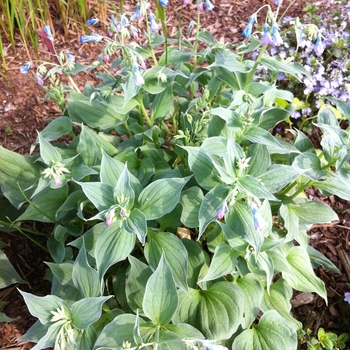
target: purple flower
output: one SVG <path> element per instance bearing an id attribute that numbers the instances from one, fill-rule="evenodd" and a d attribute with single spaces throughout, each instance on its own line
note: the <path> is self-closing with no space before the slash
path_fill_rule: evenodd
<path id="1" fill-rule="evenodd" d="M 283 40 L 279 32 L 278 26 L 275 22 L 272 27 L 272 39 L 273 43 L 275 46 L 279 46 L 283 44 Z"/>
<path id="2" fill-rule="evenodd" d="M 103 56 L 103 60 L 106 62 L 109 62 L 110 58 L 108 55 L 104 55 L 106 56 Z"/>
<path id="3" fill-rule="evenodd" d="M 198 5 L 198 10 L 199 12 L 203 12 L 204 10 L 204 6 L 202 0 L 199 0 Z"/>
<path id="4" fill-rule="evenodd" d="M 315 54 L 319 57 L 323 54 L 324 50 L 325 49 L 320 35 L 318 35 L 316 41 L 315 45 L 313 47 Z"/>
<path id="5" fill-rule="evenodd" d="M 41 86 L 45 85 L 44 84 L 44 82 L 40 74 L 38 73 L 36 73 L 37 79 L 37 83 Z"/>
<path id="6" fill-rule="evenodd" d="M 166 7 L 168 4 L 168 0 L 159 0 L 159 2 L 162 7 Z"/>
<path id="7" fill-rule="evenodd" d="M 267 226 L 267 224 L 265 220 L 262 217 L 260 213 L 256 204 L 252 202 L 251 207 L 251 211 L 253 215 L 254 223 L 255 230 L 262 232 Z"/>
<path id="8" fill-rule="evenodd" d="M 183 3 L 184 5 L 188 5 L 190 2 L 190 0 L 184 0 Z"/>
<path id="9" fill-rule="evenodd" d="M 253 24 L 255 23 L 256 19 L 256 14 L 252 14 L 254 15 L 250 16 L 247 26 L 245 28 L 242 33 L 246 38 L 250 38 L 252 32 Z"/>
<path id="10" fill-rule="evenodd" d="M 210 0 L 205 0 L 206 6 L 206 11 L 210 11 L 214 9 L 214 5 L 212 4 Z"/>
<path id="11" fill-rule="evenodd" d="M 23 74 L 27 74 L 29 70 L 30 66 L 31 68 L 31 64 L 30 62 L 26 62 L 20 69 L 20 73 Z"/>
<path id="12" fill-rule="evenodd" d="M 150 28 L 151 32 L 157 32 L 159 29 L 159 27 L 155 19 L 155 15 L 152 13 L 151 12 L 149 16 L 150 20 Z"/>
<path id="13" fill-rule="evenodd" d="M 221 220 L 221 218 L 222 220 L 224 216 L 226 211 L 226 203 L 224 203 L 220 206 L 219 210 L 218 210 L 216 215 L 217 219 Z"/>
<path id="14" fill-rule="evenodd" d="M 97 18 L 95 18 L 87 20 L 87 25 L 89 26 L 97 24 L 99 21 Z"/>
<path id="15" fill-rule="evenodd" d="M 103 37 L 102 36 L 97 34 L 92 34 L 94 35 L 84 35 L 80 37 L 80 43 L 94 42 L 96 43 L 100 41 Z"/>
<path id="16" fill-rule="evenodd" d="M 343 295 L 345 295 L 344 301 L 348 302 L 350 305 L 350 292 L 347 292 Z"/>
<path id="17" fill-rule="evenodd" d="M 114 208 L 108 212 L 105 217 L 106 217 L 106 222 L 105 222 L 107 226 L 110 226 L 114 220 L 115 218 L 115 210 Z"/>
<path id="18" fill-rule="evenodd" d="M 268 30 L 268 26 L 266 25 L 264 25 L 263 30 L 263 34 L 261 40 L 262 45 L 273 45 L 273 40 L 272 42 L 271 36 Z"/>
<path id="19" fill-rule="evenodd" d="M 276 5 L 280 5 L 282 2 L 282 0 L 274 0 L 274 4 Z"/>
<path id="20" fill-rule="evenodd" d="M 134 77 L 134 81 L 136 86 L 140 86 L 144 84 L 144 80 L 140 72 L 139 68 L 137 64 L 134 64 L 133 67 Z"/>
<path id="21" fill-rule="evenodd" d="M 61 179 L 57 177 L 54 177 L 54 182 L 57 187 L 60 187 L 62 183 Z"/>
<path id="22" fill-rule="evenodd" d="M 53 36 L 51 32 L 51 29 L 49 25 L 45 25 L 44 28 L 44 30 L 47 35 L 48 39 L 50 39 L 52 41 L 54 40 Z"/>
<path id="23" fill-rule="evenodd" d="M 141 19 L 142 15 L 141 17 L 140 6 L 138 3 L 136 6 L 136 10 L 130 18 L 131 22 L 132 21 L 136 18 L 137 19 Z"/>

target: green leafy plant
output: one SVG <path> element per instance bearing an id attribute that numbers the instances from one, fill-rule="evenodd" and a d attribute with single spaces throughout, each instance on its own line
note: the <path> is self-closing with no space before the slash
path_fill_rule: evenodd
<path id="1" fill-rule="evenodd" d="M 311 186 L 325 194 L 350 199 L 349 137 L 349 131 L 341 128 L 332 108 L 322 108 L 315 124 L 323 135 L 321 149 L 316 149 L 302 131 L 292 131 L 294 139 L 286 141 L 268 131 L 289 118 L 294 109 L 292 92 L 280 89 L 276 82 L 277 73 L 284 72 L 298 79 L 309 74 L 300 63 L 288 64 L 262 54 L 267 47 L 268 28 L 263 30 L 263 47 L 258 39 L 233 47 L 216 42 L 209 32 L 198 28 L 195 43 L 184 37 L 174 41 L 157 34 L 159 27 L 146 2 L 141 1 L 135 15 L 150 19 L 148 45 L 140 46 L 128 39 L 134 31 L 133 25 L 121 14 L 106 24 L 113 36 L 90 35 L 81 37 L 81 41 L 105 42 L 100 59 L 93 67 L 101 67 L 118 52 L 109 72 L 97 73 L 101 83 L 95 87 L 87 84 L 82 93 L 67 87 L 68 98 L 61 107 L 64 115 L 51 122 L 38 136 L 39 153 L 25 157 L 0 147 L 0 185 L 5 196 L 16 208 L 26 205 L 26 210 L 15 221 L 40 221 L 54 225 L 47 245 L 53 261 L 47 263 L 52 273 L 52 294 L 41 298 L 21 291 L 31 313 L 39 319 L 23 338 L 37 343 L 35 350 L 53 346 L 58 349 L 267 349 L 297 349 L 297 333 L 303 325 L 290 314 L 293 289 L 317 293 L 327 301 L 325 285 L 312 270 L 321 265 L 335 273 L 340 272 L 328 259 L 309 245 L 308 229 L 315 223 L 326 223 L 337 219 L 336 213 L 327 205 L 308 199 L 303 192 Z M 342 101 L 328 97 L 345 119 L 350 120 L 350 108 Z M 69 71 L 60 65 L 43 77 L 43 82 L 59 70 L 68 73 L 80 65 L 71 59 Z M 269 71 L 270 81 L 260 80 L 257 71 L 259 64 Z M 262 52 L 254 62 L 248 55 L 259 46 Z M 69 144 L 57 142 L 64 134 L 73 138 Z M 158 58 L 154 50 L 163 47 L 167 41 L 166 50 Z M 158 11 L 164 11 L 165 0 L 157 3 Z M 57 91 L 57 85 L 46 91 Z M 28 64 L 22 72 L 29 73 Z"/>
<path id="2" fill-rule="evenodd" d="M 323 328 L 319 328 L 317 334 L 317 338 L 311 336 L 311 330 L 307 329 L 306 334 L 307 350 L 320 350 L 325 349 L 329 350 L 338 349 L 346 349 L 346 343 L 348 339 L 348 334 L 346 333 L 341 334 L 338 336 L 334 333 L 330 332 L 326 332 Z"/>

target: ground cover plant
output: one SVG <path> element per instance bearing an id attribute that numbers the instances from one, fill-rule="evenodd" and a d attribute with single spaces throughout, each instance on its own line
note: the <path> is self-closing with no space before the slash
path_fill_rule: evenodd
<path id="1" fill-rule="evenodd" d="M 277 77 L 281 72 L 302 82 L 305 77 L 311 79 L 310 73 L 298 62 L 287 62 L 263 55 L 271 45 L 279 46 L 279 4 L 268 10 L 266 23 L 252 35 L 255 18 L 253 14 L 244 33 L 250 40 L 236 47 L 216 42 L 208 32 L 200 27 L 199 20 L 190 27 L 197 40 L 189 41 L 190 33 L 179 33 L 176 39 L 158 34 L 164 26 L 167 2 L 162 1 L 149 8 L 148 2 L 141 2 L 131 17 L 117 12 L 107 24 L 109 35 L 93 33 L 81 37 L 81 42 L 104 43 L 101 56 L 90 67 L 82 67 L 67 50 L 58 55 L 52 69 L 45 63 L 38 66 L 34 78 L 60 106 L 63 115 L 38 134 L 39 154 L 22 156 L 1 147 L 1 189 L 15 208 L 29 202 L 25 212 L 14 221 L 39 221 L 55 224 L 47 245 L 54 262 L 48 263 L 52 281 L 51 295 L 40 297 L 22 292 L 31 313 L 40 319 L 23 338 L 39 343 L 35 348 L 90 349 L 154 348 L 163 349 L 250 349 L 297 348 L 302 325 L 290 314 L 292 291 L 315 292 L 327 299 L 324 283 L 312 272 L 320 264 L 336 274 L 339 270 L 325 257 L 310 246 L 307 231 L 314 223 L 326 223 L 338 218 L 327 205 L 308 199 L 303 192 L 312 185 L 326 195 L 335 194 L 349 201 L 348 130 L 340 127 L 341 121 L 350 119 L 350 109 L 343 101 L 327 97 L 334 107 L 326 104 L 317 114 L 315 125 L 323 132 L 322 149 L 316 149 L 302 130 L 292 130 L 294 140 L 286 140 L 268 132 L 281 122 L 288 121 L 296 108 L 293 92 L 279 88 Z M 103 62 L 113 59 L 112 72 L 97 73 L 102 83 L 95 87 L 87 84 L 82 94 L 74 85 L 74 73 L 103 66 Z M 148 23 L 147 46 L 138 46 L 129 37 L 140 35 L 131 19 L 142 17 Z M 325 337 L 320 331 L 319 338 L 321 346 L 344 347 L 344 337 Z M 320 33 L 316 26 L 309 24 L 310 36 L 318 49 Z M 70 87 L 62 86 L 57 79 L 57 72 L 64 72 L 72 82 Z M 20 68 L 23 74 L 31 73 L 32 62 Z M 73 141 L 49 143 L 69 134 Z M 208 1 L 197 5 L 211 11 L 213 5 Z M 49 27 L 45 26 L 46 39 L 54 41 Z M 260 50 L 255 60 L 250 57 L 259 46 Z M 260 66 L 269 74 L 262 79 Z M 98 20 L 93 18 L 88 23 L 94 26 Z"/>

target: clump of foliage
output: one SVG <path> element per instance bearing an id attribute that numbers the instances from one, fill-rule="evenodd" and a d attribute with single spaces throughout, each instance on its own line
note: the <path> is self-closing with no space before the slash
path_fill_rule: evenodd
<path id="1" fill-rule="evenodd" d="M 336 213 L 325 204 L 307 198 L 303 192 L 312 185 L 324 194 L 350 199 L 349 130 L 343 130 L 336 115 L 350 121 L 350 108 L 342 101 L 332 97 L 326 97 L 336 107 L 326 106 L 318 112 L 315 125 L 323 135 L 320 149 L 316 149 L 302 130 L 291 131 L 294 138 L 288 142 L 268 131 L 289 118 L 295 110 L 293 92 L 278 87 L 277 78 L 280 71 L 300 81 L 312 76 L 302 64 L 264 55 L 269 46 L 280 44 L 278 11 L 280 0 L 275 9 L 268 7 L 268 15 L 261 34 L 251 34 L 257 14 L 252 15 L 244 34 L 252 40 L 236 47 L 219 43 L 196 23 L 194 44 L 183 35 L 176 41 L 159 34 L 158 17 L 164 29 L 167 1 L 156 1 L 156 17 L 147 1 L 141 1 L 131 19 L 144 17 L 148 24 L 147 45 L 141 46 L 132 41 L 136 28 L 124 13 L 114 15 L 106 26 L 110 35 L 93 34 L 81 37 L 81 42 L 104 42 L 101 57 L 90 67 L 82 67 L 67 50 L 58 56 L 58 63 L 49 71 L 43 63 L 34 76 L 40 85 L 51 79 L 46 91 L 61 107 L 63 115 L 50 123 L 38 136 L 39 153 L 24 157 L 0 147 L 0 186 L 8 201 L 17 208 L 27 203 L 26 210 L 15 221 L 38 221 L 54 224 L 47 245 L 53 261 L 47 263 L 52 274 L 51 294 L 41 298 L 21 291 L 30 311 L 38 320 L 23 338 L 37 343 L 34 350 L 54 346 L 58 349 L 296 349 L 302 324 L 291 315 L 291 301 L 293 290 L 316 293 L 327 300 L 324 283 L 315 275 L 313 269 L 321 265 L 335 273 L 340 272 L 328 259 L 309 245 L 308 229 L 315 223 L 326 223 L 337 219 Z M 86 69 L 102 67 L 117 53 L 121 53 L 111 64 L 111 71 L 97 74 L 102 83 L 96 86 L 87 85 L 81 93 L 71 81 L 71 87 L 63 87 L 54 75 L 60 70 L 69 76 Z M 64 135 L 71 135 L 71 143 L 54 142 Z M 260 66 L 268 72 L 269 79 L 261 79 Z M 50 28 L 45 27 L 46 39 L 53 40 Z M 254 61 L 249 55 L 259 47 L 259 54 Z M 319 30 L 312 25 L 314 40 L 319 37 Z M 165 50 L 158 58 L 154 51 L 162 46 Z M 21 73 L 28 73 L 32 64 L 26 63 Z M 212 3 L 206 0 L 206 8 L 212 11 Z M 199 0 L 199 12 L 205 5 Z"/>

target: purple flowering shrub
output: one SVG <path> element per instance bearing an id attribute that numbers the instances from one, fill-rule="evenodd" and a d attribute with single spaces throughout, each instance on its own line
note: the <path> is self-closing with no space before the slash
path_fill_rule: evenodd
<path id="1" fill-rule="evenodd" d="M 218 43 L 212 35 L 200 26 L 201 10 L 216 11 L 211 1 L 198 1 L 198 13 L 193 42 L 184 35 L 174 40 L 166 37 L 166 8 L 172 1 L 158 1 L 154 4 L 141 0 L 133 13 L 113 14 L 106 24 L 107 34 L 95 33 L 99 18 L 89 19 L 90 33 L 80 38 L 81 45 L 101 45 L 101 54 L 91 66 L 83 67 L 68 50 L 57 56 L 58 63 L 48 70 L 46 64 L 39 64 L 33 77 L 53 94 L 62 107 L 62 115 L 40 132 L 32 151 L 39 145 L 39 152 L 27 158 L 1 148 L 0 186 L 8 201 L 17 208 L 26 202 L 29 206 L 16 221 L 34 220 L 52 223 L 54 228 L 48 240 L 48 249 L 51 255 L 52 290 L 50 295 L 41 298 L 21 291 L 31 313 L 39 319 L 23 338 L 37 342 L 36 350 L 54 346 L 60 349 L 138 349 L 145 348 L 172 349 L 296 349 L 304 326 L 290 314 L 293 290 L 316 293 L 327 300 L 325 284 L 314 274 L 313 267 L 322 265 L 334 273 L 340 272 L 327 258 L 309 246 L 307 231 L 316 223 L 326 223 L 338 219 L 337 214 L 325 204 L 308 199 L 303 192 L 312 185 L 326 195 L 335 194 L 350 201 L 350 170 L 348 159 L 350 147 L 346 131 L 340 128 L 335 111 L 350 121 L 350 108 L 340 99 L 330 99 L 338 109 L 326 107 L 318 113 L 316 124 L 323 136 L 321 149 L 317 149 L 301 130 L 292 131 L 294 139 L 287 142 L 269 131 L 289 119 L 295 111 L 295 92 L 281 87 L 283 76 L 303 82 L 314 77 L 301 63 L 266 54 L 272 47 L 281 49 L 286 46 L 281 25 L 269 6 L 267 21 L 255 32 L 257 14 L 251 16 L 243 34 L 252 42 L 235 47 Z M 82 92 L 74 85 L 72 74 L 104 67 L 110 61 L 110 68 L 96 74 L 101 83 L 96 86 L 86 85 Z M 322 33 L 314 24 L 301 26 L 314 42 L 313 50 L 320 55 Z M 62 91 L 54 77 L 59 71 L 71 78 L 71 86 Z M 21 67 L 22 74 L 29 74 L 34 67 L 34 61 Z M 54 142 L 65 134 L 73 138 L 69 144 Z M 144 19 L 147 30 L 142 34 L 135 24 Z M 138 44 L 134 37 L 142 35 L 143 44 Z M 45 38 L 53 42 L 46 27 Z M 275 1 L 277 14 L 282 1 Z M 257 55 L 245 55 L 258 50 Z M 52 88 L 45 85 L 51 79 Z"/>

